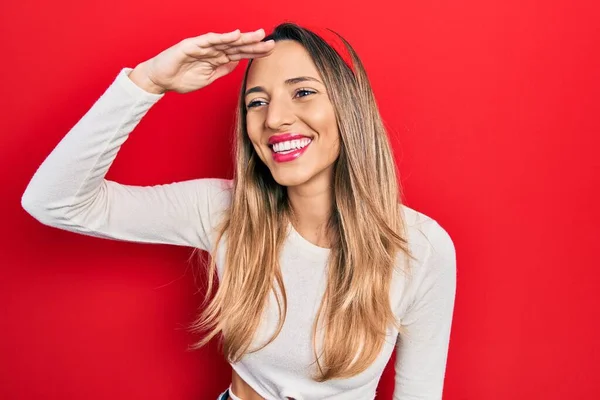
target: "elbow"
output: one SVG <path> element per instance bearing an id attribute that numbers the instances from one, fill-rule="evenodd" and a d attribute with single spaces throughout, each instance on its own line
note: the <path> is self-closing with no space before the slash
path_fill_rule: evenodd
<path id="1" fill-rule="evenodd" d="M 30 190 L 30 186 L 28 186 L 21 196 L 21 207 L 30 215 L 35 217 L 35 216 L 38 212 L 37 208 L 38 208 L 35 201 L 35 196 L 32 195 Z"/>
<path id="2" fill-rule="evenodd" d="M 62 198 L 57 198 L 50 193 L 38 190 L 39 188 L 34 187 L 30 184 L 23 193 L 21 197 L 21 207 L 31 216 L 39 222 L 45 225 L 52 226 L 57 226 L 63 219 L 68 216 L 64 213 L 68 213 L 69 207 L 64 206 L 65 202 Z"/>
<path id="3" fill-rule="evenodd" d="M 31 216 L 38 221 L 46 225 L 48 225 L 50 221 L 48 214 L 48 208 L 43 206 L 43 203 L 39 201 L 38 197 L 33 195 L 27 188 L 21 197 L 21 207 Z"/>
<path id="4" fill-rule="evenodd" d="M 94 214 L 94 204 L 101 210 L 104 208 L 95 201 L 98 197 L 92 197 L 86 201 L 79 199 L 79 201 L 74 201 L 72 197 L 64 194 L 56 193 L 49 191 L 31 190 L 29 186 L 21 196 L 21 207 L 31 216 L 36 220 L 44 225 L 66 230 L 73 230 L 86 229 L 87 224 L 85 220 L 89 218 L 90 214 Z"/>

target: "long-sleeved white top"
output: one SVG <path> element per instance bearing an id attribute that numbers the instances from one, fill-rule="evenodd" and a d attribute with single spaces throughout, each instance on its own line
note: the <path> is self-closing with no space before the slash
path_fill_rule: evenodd
<path id="1" fill-rule="evenodd" d="M 407 226 L 409 246 L 418 261 L 411 264 L 412 278 L 396 272 L 391 286 L 390 301 L 396 315 L 407 331 L 401 334 L 391 327 L 386 342 L 374 363 L 365 371 L 351 378 L 318 383 L 310 378 L 314 364 L 311 340 L 311 330 L 325 287 L 327 258 L 330 250 L 313 245 L 290 226 L 280 261 L 288 302 L 287 316 L 282 330 L 273 343 L 258 352 L 246 355 L 232 367 L 255 391 L 267 400 L 291 398 L 302 400 L 320 399 L 355 400 L 373 399 L 382 373 L 396 346 L 398 350 L 395 368 L 394 400 L 441 400 L 448 350 L 456 288 L 456 259 L 454 245 L 448 233 L 432 218 L 403 205 L 402 209 Z M 59 143 L 36 171 L 22 197 L 22 207 L 41 223 L 65 230 L 103 238 L 144 243 L 158 243 L 193 247 L 211 251 L 216 239 L 216 226 L 231 201 L 231 181 L 223 179 L 199 179 L 154 186 L 130 186 L 107 180 L 105 176 L 122 145 L 149 109 L 164 96 L 146 92 L 128 78 L 131 68 L 123 68 L 104 93 Z M 278 319 L 277 305 L 271 302 L 262 318 L 255 340 L 269 339 Z M 220 278 L 226 244 L 215 254 Z"/>

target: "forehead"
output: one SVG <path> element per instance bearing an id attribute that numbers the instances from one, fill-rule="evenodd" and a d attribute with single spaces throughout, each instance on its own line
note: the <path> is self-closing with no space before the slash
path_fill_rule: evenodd
<path id="1" fill-rule="evenodd" d="M 268 57 L 254 59 L 248 72 L 247 81 L 247 87 L 251 87 L 255 85 L 261 85 L 280 82 L 281 83 L 287 79 L 302 76 L 320 77 L 317 69 L 309 53 L 300 43 L 290 40 L 277 41 L 274 50 Z"/>

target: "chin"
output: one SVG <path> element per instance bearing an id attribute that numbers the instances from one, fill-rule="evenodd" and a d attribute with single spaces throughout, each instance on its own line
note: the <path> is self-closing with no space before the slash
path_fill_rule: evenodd
<path id="1" fill-rule="evenodd" d="M 299 171 L 290 170 L 286 171 L 277 171 L 271 170 L 273 178 L 279 185 L 287 187 L 299 186 L 306 183 L 310 180 L 312 176 L 306 173 L 302 173 Z"/>

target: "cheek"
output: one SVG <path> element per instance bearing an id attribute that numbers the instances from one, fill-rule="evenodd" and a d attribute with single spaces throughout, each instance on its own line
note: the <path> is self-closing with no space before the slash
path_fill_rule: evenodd
<path id="1" fill-rule="evenodd" d="M 262 128 L 263 124 L 259 117 L 256 115 L 246 115 L 246 129 L 248 137 L 256 153 L 263 163 L 267 164 L 270 151 L 268 151 L 262 144 L 262 136 L 263 132 Z"/>
<path id="2" fill-rule="evenodd" d="M 338 141 L 339 137 L 339 133 L 335 116 L 335 113 L 331 105 L 328 107 L 323 107 L 315 111 L 312 115 L 313 126 L 320 136 L 321 141 L 326 142 L 333 147 Z"/>
<path id="3" fill-rule="evenodd" d="M 265 149 L 262 143 L 262 135 L 263 133 L 262 128 L 262 124 L 259 120 L 256 115 L 246 116 L 246 129 L 248 137 L 255 151 L 261 159 L 265 162 Z"/>
<path id="4" fill-rule="evenodd" d="M 340 136 L 334 111 L 332 106 L 323 117 L 323 124 L 326 130 L 324 131 L 326 136 L 324 138 L 326 143 L 328 156 L 328 159 L 331 163 L 339 157 L 340 149 Z"/>

